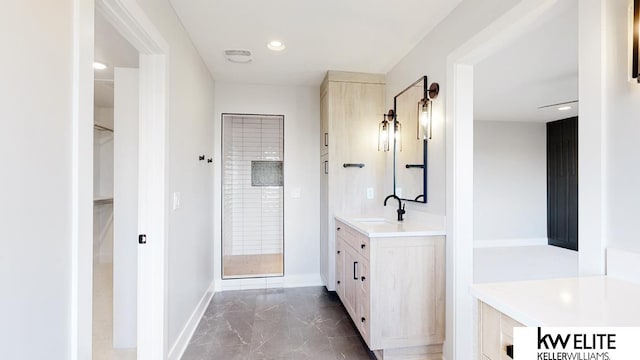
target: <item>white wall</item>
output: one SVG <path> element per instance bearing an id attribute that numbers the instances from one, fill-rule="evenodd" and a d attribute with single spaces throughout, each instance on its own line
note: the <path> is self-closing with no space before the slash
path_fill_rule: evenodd
<path id="1" fill-rule="evenodd" d="M 490 0 L 484 1 L 464 0 L 452 13 L 439 24 L 387 74 L 387 108 L 392 107 L 393 96 L 423 75 L 427 75 L 430 82 L 438 82 L 441 87 L 440 96 L 434 101 L 432 139 L 429 143 L 428 154 L 429 171 L 428 176 L 428 189 L 429 203 L 425 205 L 413 204 L 406 205 L 408 214 L 414 211 L 423 211 L 441 215 L 446 215 L 446 165 L 445 122 L 444 109 L 446 104 L 447 64 L 447 56 L 519 2 L 515 0 Z M 453 244 L 447 240 L 446 277 L 446 339 L 443 353 L 447 359 L 452 359 L 452 346 L 454 313 L 453 312 L 454 296 L 452 279 L 453 274 Z M 386 188 L 392 189 L 392 184 L 388 179 Z"/>
<path id="2" fill-rule="evenodd" d="M 0 300 L 0 359 L 70 359 L 71 295 L 71 193 L 72 95 L 71 91 L 72 71 L 72 0 L 55 1 L 26 0 L 5 2 L 0 13 L 0 45 L 4 50 L 0 60 L 0 67 L 4 70 L 0 87 L 0 162 L 2 166 L 0 186 L 3 190 L 3 205 L 0 209 L 0 282 L 2 289 Z"/>
<path id="3" fill-rule="evenodd" d="M 493 0 L 480 2 L 471 0 L 464 0 L 456 9 L 436 27 L 387 74 L 387 108 L 393 108 L 393 97 L 407 86 L 423 75 L 427 75 L 429 83 L 438 82 L 442 88 L 438 97 L 433 104 L 433 114 L 432 137 L 428 146 L 428 204 L 407 204 L 407 212 L 416 211 L 422 211 L 445 216 L 445 123 L 444 110 L 446 102 L 446 59 L 450 53 L 518 2 L 517 0 Z M 392 180 L 389 175 L 385 189 L 393 190 Z"/>
<path id="4" fill-rule="evenodd" d="M 605 110 L 606 128 L 605 132 L 606 190 L 607 195 L 606 206 L 606 229 L 607 246 L 640 252 L 640 240 L 637 229 L 637 222 L 640 217 L 640 168 L 637 163 L 640 156 L 640 84 L 627 82 L 628 67 L 627 40 L 628 33 L 627 22 L 627 0 L 607 0 L 606 4 L 605 51 Z"/>
<path id="5" fill-rule="evenodd" d="M 171 200 L 173 192 L 181 192 L 181 208 L 169 213 L 168 262 L 168 344 L 170 349 L 213 280 L 213 256 L 219 254 L 219 248 L 213 248 L 213 232 L 212 228 L 213 210 L 212 202 L 213 166 L 197 159 L 199 154 L 204 154 L 211 158 L 214 130 L 214 83 L 206 67 L 167 0 L 136 0 L 170 46 L 169 110 L 168 139 L 169 155 L 168 162 L 169 180 L 167 197 Z"/>
<path id="6" fill-rule="evenodd" d="M 546 135 L 546 123 L 491 121 L 474 121 L 474 241 L 478 247 L 482 242 L 492 241 L 506 245 L 510 243 L 519 244 L 535 241 L 546 243 L 547 228 Z"/>
<path id="7" fill-rule="evenodd" d="M 214 221 L 216 253 L 221 247 L 221 145 L 220 126 L 222 113 L 270 114 L 284 115 L 284 160 L 284 184 L 284 212 L 285 216 L 284 235 L 285 279 L 271 279 L 283 282 L 285 286 L 308 285 L 321 285 L 319 258 L 319 170 L 318 166 L 320 121 L 319 116 L 319 87 L 276 86 L 216 83 L 215 102 L 215 162 L 214 200 L 215 212 Z M 222 284 L 220 270 L 220 256 L 215 257 L 216 289 L 250 286 L 261 286 L 267 282 L 226 280 Z M 291 194 L 294 189 L 300 189 L 300 198 L 292 198 Z"/>

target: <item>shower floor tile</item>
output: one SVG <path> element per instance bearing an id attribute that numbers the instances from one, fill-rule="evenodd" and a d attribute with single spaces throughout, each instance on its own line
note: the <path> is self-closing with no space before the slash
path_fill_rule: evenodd
<path id="1" fill-rule="evenodd" d="M 223 256 L 223 277 L 226 278 L 256 277 L 261 276 L 283 276 L 283 254 L 263 254 L 261 255 L 241 255 Z"/>

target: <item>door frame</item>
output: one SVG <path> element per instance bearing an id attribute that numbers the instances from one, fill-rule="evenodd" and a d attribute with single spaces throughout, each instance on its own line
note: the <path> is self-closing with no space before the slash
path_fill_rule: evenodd
<path id="1" fill-rule="evenodd" d="M 147 235 L 147 244 L 138 248 L 138 308 L 137 351 L 138 359 L 164 359 L 167 354 L 167 318 L 166 314 L 167 294 L 166 288 L 167 278 L 166 256 L 167 252 L 167 166 L 168 82 L 169 46 L 160 33 L 135 1 L 117 0 L 73 0 L 73 75 L 72 208 L 71 320 L 70 358 L 76 360 L 92 358 L 92 304 L 93 268 L 92 263 L 93 241 L 92 237 L 93 177 L 93 75 L 94 32 L 95 10 L 101 13 L 114 27 L 117 31 L 139 51 L 140 99 L 138 201 L 138 224 L 139 232 Z"/>
<path id="2" fill-rule="evenodd" d="M 523 0 L 468 41 L 447 56 L 446 141 L 446 164 L 447 272 L 447 292 L 446 333 L 445 355 L 449 359 L 469 359 L 477 357 L 477 330 L 473 324 L 477 324 L 475 300 L 470 293 L 470 287 L 473 283 L 473 190 L 473 134 L 474 66 L 547 18 L 569 6 L 571 2 L 563 0 Z M 605 166 L 602 153 L 604 120 L 602 115 L 603 79 L 602 47 L 603 43 L 603 6 L 605 0 L 579 0 L 579 100 L 581 105 L 579 135 L 579 231 L 581 248 L 579 254 L 579 275 L 604 274 L 604 250 L 605 238 L 603 228 L 605 214 L 603 210 L 604 193 L 603 170 Z"/>

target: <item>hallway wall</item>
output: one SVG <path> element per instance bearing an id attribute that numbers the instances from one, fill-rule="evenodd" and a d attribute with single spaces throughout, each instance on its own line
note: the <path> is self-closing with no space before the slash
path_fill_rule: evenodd
<path id="1" fill-rule="evenodd" d="M 5 51 L 0 58 L 0 67 L 4 70 L 0 84 L 0 162 L 2 166 L 0 186 L 3 190 L 3 204 L 0 208 L 0 282 L 3 294 L 0 298 L 0 359 L 70 359 L 71 297 L 71 214 L 72 74 L 72 46 L 73 2 L 69 0 L 50 1 L 36 0 L 4 1 L 0 15 L 0 44 Z"/>
<path id="2" fill-rule="evenodd" d="M 208 158 L 213 156 L 214 116 L 214 82 L 208 70 L 172 8 L 168 0 L 136 0 L 170 46 L 169 111 L 168 167 L 169 177 L 167 203 L 171 206 L 174 191 L 180 193 L 180 209 L 169 210 L 168 263 L 168 347 L 172 347 L 202 297 L 213 281 L 213 257 L 219 255 L 219 249 L 213 249 L 212 205 L 213 165 L 198 160 L 198 155 L 203 154 Z"/>

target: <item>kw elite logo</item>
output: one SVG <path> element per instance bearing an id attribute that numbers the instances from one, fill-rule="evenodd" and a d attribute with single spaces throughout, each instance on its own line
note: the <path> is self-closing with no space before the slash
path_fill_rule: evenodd
<path id="1" fill-rule="evenodd" d="M 586 334 L 582 333 L 554 334 L 544 334 L 541 327 L 537 327 L 538 337 L 538 359 L 557 359 L 554 353 L 546 352 L 542 352 L 539 350 L 560 350 L 565 351 L 570 350 L 573 352 L 567 353 L 562 353 L 561 359 L 598 359 L 609 360 L 609 350 L 616 350 L 616 334 L 612 333 L 600 333 Z"/>
<path id="2" fill-rule="evenodd" d="M 532 328 L 514 328 L 514 359 L 522 360 L 640 360 L 638 344 L 640 340 L 640 327 L 625 327 L 615 328 L 609 327 L 593 328 L 530 327 Z"/>

